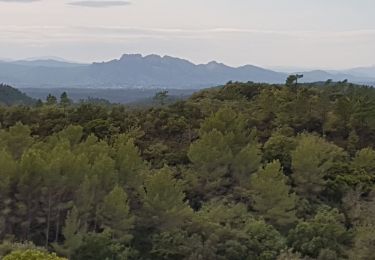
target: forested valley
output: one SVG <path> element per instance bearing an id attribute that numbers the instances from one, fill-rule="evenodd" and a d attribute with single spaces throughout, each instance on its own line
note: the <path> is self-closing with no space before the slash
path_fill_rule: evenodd
<path id="1" fill-rule="evenodd" d="M 169 104 L 164 102 L 165 95 L 159 95 L 159 105 L 151 107 L 132 107 L 114 104 L 72 103 L 67 93 L 57 98 L 51 95 L 44 101 L 30 105 L 0 106 L 0 257 L 6 260 L 23 259 L 121 260 L 126 259 L 176 259 L 199 260 L 242 259 L 255 260 L 342 259 L 365 260 L 375 259 L 375 89 L 354 84 L 328 81 L 324 83 L 275 85 L 231 82 L 223 86 L 197 92 L 188 99 Z"/>

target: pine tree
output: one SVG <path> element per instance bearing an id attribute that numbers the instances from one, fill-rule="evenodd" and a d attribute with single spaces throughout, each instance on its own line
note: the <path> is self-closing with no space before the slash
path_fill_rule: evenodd
<path id="1" fill-rule="evenodd" d="M 82 243 L 84 235 L 86 232 L 86 226 L 81 222 L 77 208 L 73 207 L 68 213 L 65 222 L 65 224 L 62 230 L 62 233 L 64 237 L 64 241 L 63 245 L 53 244 L 54 249 L 58 252 L 70 258 L 75 250 L 80 247 Z"/>
<path id="2" fill-rule="evenodd" d="M 104 198 L 102 206 L 99 213 L 100 217 L 101 223 L 102 228 L 107 229 L 112 233 L 114 238 L 123 240 L 128 242 L 131 238 L 130 231 L 133 227 L 134 219 L 130 212 L 127 194 L 125 192 L 121 187 L 115 186 L 111 192 Z"/>
<path id="3" fill-rule="evenodd" d="M 247 126 L 247 121 L 245 117 L 231 108 L 227 106 L 225 106 L 209 117 L 202 123 L 200 130 L 200 136 L 202 137 L 207 134 L 214 130 L 220 132 L 223 136 L 233 153 L 237 153 L 247 144 L 251 141 L 251 137 L 249 129 Z"/>
<path id="4" fill-rule="evenodd" d="M 15 159 L 20 159 L 25 150 L 26 150 L 31 146 L 33 142 L 33 138 L 31 136 L 31 131 L 30 127 L 21 123 L 16 123 L 14 126 L 10 127 L 8 131 L 1 130 L 0 133 L 0 147 L 2 146 L 6 148 Z"/>
<path id="5" fill-rule="evenodd" d="M 267 221 L 279 227 L 284 227 L 296 222 L 295 210 L 296 204 L 296 195 L 290 192 L 291 187 L 287 184 L 287 180 L 282 171 L 280 163 L 277 161 L 268 164 L 251 177 L 251 182 L 250 186 L 253 196 L 252 196 L 254 203 L 253 208 Z"/>
<path id="6" fill-rule="evenodd" d="M 346 156 L 345 152 L 340 148 L 333 144 L 326 142 L 325 140 L 313 135 L 303 134 L 299 138 L 297 148 L 292 153 L 292 167 L 293 171 L 292 178 L 296 186 L 295 189 L 299 195 L 306 197 L 304 198 L 314 199 L 322 192 L 326 184 L 325 176 L 326 177 L 329 169 L 337 162 L 344 160 Z"/>
<path id="7" fill-rule="evenodd" d="M 344 252 L 343 251 L 344 247 L 350 242 L 350 234 L 347 230 L 344 223 L 345 219 L 344 215 L 340 213 L 337 209 L 331 209 L 325 206 L 321 208 L 313 218 L 299 223 L 292 231 L 291 229 L 288 235 L 288 244 L 296 251 L 300 252 L 304 256 L 309 256 L 314 258 L 314 259 L 325 254 L 335 255 L 335 258 L 317 258 L 320 259 L 340 259 Z"/>
<path id="8" fill-rule="evenodd" d="M 141 170 L 146 169 L 145 164 L 142 159 L 140 155 L 139 149 L 134 145 L 134 139 L 129 138 L 125 135 L 121 135 L 118 139 L 115 144 L 116 148 L 116 166 L 119 171 L 119 179 L 121 184 L 133 186 L 133 188 L 139 188 L 134 186 L 139 186 L 141 181 L 139 175 Z"/>
<path id="9" fill-rule="evenodd" d="M 191 145 L 188 152 L 189 159 L 199 168 L 206 170 L 206 173 L 208 176 L 213 174 L 218 173 L 218 177 L 221 175 L 226 173 L 231 162 L 233 158 L 232 152 L 226 140 L 224 135 L 220 132 L 215 129 L 210 132 L 206 133 L 196 142 Z"/>
<path id="10" fill-rule="evenodd" d="M 54 96 L 50 94 L 49 94 L 46 99 L 46 104 L 50 106 L 58 104 L 57 103 L 57 98 Z"/>
<path id="11" fill-rule="evenodd" d="M 147 216 L 149 216 L 149 221 L 153 222 L 153 226 L 161 229 L 165 229 L 175 227 L 179 225 L 192 215 L 191 209 L 185 200 L 185 195 L 182 187 L 182 183 L 174 178 L 170 169 L 166 168 L 163 168 L 150 176 L 146 179 L 144 187 L 145 192 L 143 198 L 144 206 Z"/>
<path id="12" fill-rule="evenodd" d="M 366 148 L 357 152 L 352 162 L 352 166 L 355 170 L 360 171 L 364 171 L 370 175 L 374 176 L 375 174 L 375 151 L 371 148 Z"/>
<path id="13" fill-rule="evenodd" d="M 11 209 L 13 200 L 11 194 L 11 179 L 15 177 L 18 169 L 18 165 L 16 161 L 4 150 L 0 150 L 0 209 L 0 240 L 7 232 L 7 227 L 9 227 L 9 221 L 12 217 L 13 213 Z"/>
<path id="14" fill-rule="evenodd" d="M 352 130 L 349 135 L 347 142 L 347 148 L 346 146 L 348 153 L 352 156 L 356 154 L 354 153 L 356 153 L 359 141 L 359 137 L 356 132 L 355 130 Z"/>
<path id="15" fill-rule="evenodd" d="M 258 170 L 261 164 L 262 157 L 261 152 L 259 145 L 255 144 L 249 144 L 240 151 L 235 157 L 232 163 L 231 168 L 233 170 L 233 174 L 239 183 L 243 185 L 248 182 L 251 175 Z"/>
<path id="16" fill-rule="evenodd" d="M 283 168 L 286 173 L 291 173 L 291 153 L 296 147 L 296 142 L 295 138 L 284 135 L 278 132 L 274 132 L 264 145 L 263 150 L 263 160 L 267 162 L 271 162 L 275 160 L 279 160 Z"/>
<path id="17" fill-rule="evenodd" d="M 93 210 L 94 207 L 95 187 L 93 187 L 93 182 L 91 177 L 91 179 L 86 175 L 84 179 L 79 188 L 75 194 L 75 200 L 74 204 L 76 205 L 82 224 L 89 226 L 88 225 L 90 220 L 92 220 Z"/>
<path id="18" fill-rule="evenodd" d="M 38 214 L 40 207 L 41 190 L 43 185 L 42 182 L 42 177 L 47 171 L 47 164 L 42 155 L 41 151 L 33 149 L 29 149 L 22 157 L 20 164 L 20 173 L 19 180 L 17 184 L 17 191 L 15 195 L 17 200 L 15 216 L 18 219 L 15 224 L 20 225 L 22 232 L 22 238 L 25 240 L 29 240 L 32 232 L 32 225 L 36 223 Z"/>
<path id="19" fill-rule="evenodd" d="M 65 107 L 69 106 L 72 102 L 69 98 L 66 92 L 63 92 L 60 97 L 60 105 L 64 107 Z"/>

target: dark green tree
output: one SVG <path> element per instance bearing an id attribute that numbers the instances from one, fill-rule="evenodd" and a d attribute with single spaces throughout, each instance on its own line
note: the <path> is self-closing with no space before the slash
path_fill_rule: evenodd
<path id="1" fill-rule="evenodd" d="M 49 94 L 46 99 L 46 104 L 50 106 L 58 104 L 57 103 L 57 98 L 54 96 L 50 94 Z"/>

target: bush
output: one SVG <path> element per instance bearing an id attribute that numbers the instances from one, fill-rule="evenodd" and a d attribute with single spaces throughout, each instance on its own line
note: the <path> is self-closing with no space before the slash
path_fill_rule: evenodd
<path id="1" fill-rule="evenodd" d="M 19 251 L 34 250 L 43 252 L 44 250 L 45 252 L 47 251 L 43 248 L 35 246 L 32 242 L 25 242 L 21 243 L 15 242 L 5 241 L 1 244 L 0 245 L 0 259 L 5 256 L 9 254 L 14 251 Z"/>
<path id="2" fill-rule="evenodd" d="M 41 251 L 37 250 L 29 249 L 24 251 L 20 250 L 13 251 L 13 252 L 3 258 L 3 260 L 66 260 L 65 258 L 61 258 L 59 257 L 54 253 L 50 254 L 46 252 Z"/>

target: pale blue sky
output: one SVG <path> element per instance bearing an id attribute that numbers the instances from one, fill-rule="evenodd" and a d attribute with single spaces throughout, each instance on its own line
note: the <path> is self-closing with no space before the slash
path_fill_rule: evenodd
<path id="1" fill-rule="evenodd" d="M 165 54 L 189 59 L 197 63 L 203 63 L 214 59 L 231 65 L 252 64 L 264 66 L 295 66 L 329 68 L 342 68 L 371 65 L 375 64 L 375 0 L 128 0 L 83 0 L 0 0 L 0 57 L 15 59 L 36 56 L 60 56 L 67 59 L 81 61 L 101 61 L 119 57 L 122 53 Z"/>

